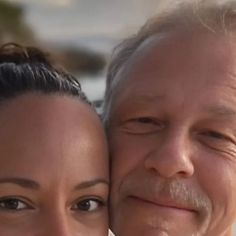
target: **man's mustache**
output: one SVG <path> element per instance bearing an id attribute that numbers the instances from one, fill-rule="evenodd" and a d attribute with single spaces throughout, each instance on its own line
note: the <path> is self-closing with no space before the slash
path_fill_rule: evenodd
<path id="1" fill-rule="evenodd" d="M 132 196 L 144 199 L 153 202 L 171 202 L 182 207 L 189 209 L 195 210 L 195 211 L 205 215 L 211 211 L 212 205 L 210 200 L 206 194 L 202 190 L 196 186 L 192 184 L 191 185 L 187 183 L 181 179 L 164 179 L 160 177 L 153 177 L 140 178 L 134 177 L 136 178 L 128 178 L 120 184 L 120 189 L 122 196 L 127 197 Z"/>

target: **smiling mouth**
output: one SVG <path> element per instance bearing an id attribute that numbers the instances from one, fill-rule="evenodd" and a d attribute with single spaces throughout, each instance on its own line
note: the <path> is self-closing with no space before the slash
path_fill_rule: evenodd
<path id="1" fill-rule="evenodd" d="M 185 207 L 173 202 L 164 202 L 154 201 L 142 198 L 135 196 L 129 196 L 128 199 L 130 199 L 132 201 L 142 204 L 148 204 L 154 207 L 157 207 L 163 210 L 174 211 L 174 212 L 183 213 L 197 213 L 197 211 L 193 209 Z"/>

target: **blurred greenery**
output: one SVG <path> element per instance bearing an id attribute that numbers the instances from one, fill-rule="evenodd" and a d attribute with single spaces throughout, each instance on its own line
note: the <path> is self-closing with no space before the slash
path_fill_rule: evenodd
<path id="1" fill-rule="evenodd" d="M 89 50 L 84 48 L 70 47 L 62 49 L 63 58 L 62 63 L 67 69 L 73 73 L 82 74 L 86 74 L 93 75 L 97 74 L 102 71 L 106 64 L 106 60 L 104 56 L 98 53 Z"/>
<path id="2" fill-rule="evenodd" d="M 25 20 L 25 13 L 24 9 L 21 5 L 14 3 L 9 2 L 5 0 L 0 0 L 0 45 L 10 42 L 19 43 L 23 45 L 29 45 L 39 47 L 43 45 L 43 49 L 47 51 L 47 43 L 39 41 L 36 37 L 38 32 L 35 34 Z M 57 60 L 66 68 L 70 71 L 77 74 L 89 74 L 93 75 L 99 73 L 104 67 L 106 63 L 104 56 L 96 53 L 87 49 L 81 48 L 72 47 L 68 46 L 67 48 L 62 48 L 50 47 L 51 54 L 60 55 Z"/>
<path id="3" fill-rule="evenodd" d="M 25 21 L 24 16 L 24 9 L 19 5 L 8 2 L 4 0 L 0 0 L 0 44 L 11 41 L 25 43 L 34 41 L 34 36 L 32 31 Z"/>

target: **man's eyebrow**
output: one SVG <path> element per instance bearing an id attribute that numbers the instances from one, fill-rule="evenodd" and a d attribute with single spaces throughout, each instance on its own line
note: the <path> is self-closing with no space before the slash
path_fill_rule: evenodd
<path id="1" fill-rule="evenodd" d="M 109 182 L 106 179 L 98 178 L 99 179 L 95 179 L 87 181 L 81 182 L 80 184 L 76 185 L 75 190 L 78 190 L 92 187 L 96 185 L 101 184 L 109 186 Z"/>
<path id="2" fill-rule="evenodd" d="M 131 97 L 135 99 L 134 100 L 138 99 L 140 101 L 157 101 L 155 100 L 159 101 L 157 100 L 162 99 L 166 96 L 159 94 L 161 95 L 155 94 L 148 93 L 150 94 L 143 93 L 139 93 L 141 94 L 135 94 Z"/>
<path id="3" fill-rule="evenodd" d="M 38 190 L 40 187 L 39 183 L 36 182 L 32 180 L 24 178 L 12 177 L 7 177 L 5 178 L 0 178 L 0 184 L 10 184 L 8 183 L 13 184 L 21 186 L 19 187 L 27 188 L 31 189 Z"/>
<path id="4" fill-rule="evenodd" d="M 164 101 L 162 100 L 166 97 L 164 95 L 148 94 L 141 93 L 139 94 L 132 94 L 132 96 L 128 96 L 128 98 L 126 98 L 120 102 L 117 103 L 123 106 L 121 107 L 125 106 L 142 105 L 146 105 L 148 103 L 152 103 L 159 102 Z"/>
<path id="5" fill-rule="evenodd" d="M 218 106 L 214 106 L 210 107 L 207 109 L 209 112 L 219 116 L 236 116 L 236 110 L 233 109 L 229 107 L 222 105 L 216 105 Z"/>

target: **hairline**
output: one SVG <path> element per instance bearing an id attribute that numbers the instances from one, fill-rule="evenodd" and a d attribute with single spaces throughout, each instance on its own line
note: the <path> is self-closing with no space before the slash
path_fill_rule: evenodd
<path id="1" fill-rule="evenodd" d="M 145 54 L 155 45 L 158 45 L 162 40 L 166 39 L 169 35 L 169 33 L 158 33 L 151 35 L 142 42 L 139 45 L 127 59 L 125 63 L 122 63 L 121 67 L 117 71 L 110 84 L 108 93 L 106 96 L 104 106 L 104 111 L 105 111 L 102 118 L 103 118 L 103 122 L 106 123 L 110 114 L 113 101 L 116 96 L 116 94 L 119 90 L 119 86 L 123 83 L 122 82 L 126 81 L 130 72 L 138 61 L 145 56 L 142 54 L 145 50 Z"/>
<path id="2" fill-rule="evenodd" d="M 103 121 L 105 124 L 108 122 L 111 111 L 112 104 L 114 99 L 117 95 L 117 91 L 121 82 L 127 79 L 127 73 L 123 73 L 129 68 L 132 68 L 135 63 L 131 61 L 135 55 L 144 47 L 142 46 L 150 43 L 150 38 L 166 39 L 167 34 L 170 38 L 173 33 L 185 34 L 200 33 L 210 33 L 218 37 L 219 35 L 226 36 L 230 40 L 236 32 L 236 27 L 230 29 L 231 25 L 226 26 L 224 20 L 225 14 L 221 10 L 228 7 L 232 10 L 236 10 L 236 3 L 232 1 L 228 1 L 224 4 L 220 5 L 205 1 L 208 3 L 204 9 L 204 5 L 200 10 L 199 16 L 197 11 L 195 13 L 193 8 L 194 4 L 182 4 L 186 7 L 185 11 L 181 11 L 180 4 L 177 8 L 171 9 L 169 14 L 164 14 L 164 20 L 157 16 L 157 17 L 146 22 L 146 23 L 136 35 L 130 37 L 115 48 L 110 65 L 108 69 L 108 73 L 105 96 L 103 107 Z M 186 12 L 186 17 L 190 17 L 191 21 L 186 23 L 188 25 L 180 25 L 184 17 L 179 14 L 182 12 Z M 201 18 L 200 14 L 205 14 L 209 12 L 209 16 L 205 17 L 208 20 L 214 20 L 209 25 Z M 211 13 L 211 9 L 215 10 L 222 18 L 219 23 L 217 18 Z M 172 24 L 170 28 L 167 27 L 163 30 L 162 26 L 169 23 Z M 176 23 L 172 23 L 176 17 L 180 21 Z M 157 21 L 160 18 L 162 22 L 159 25 Z M 158 45 L 161 41 L 160 39 L 157 43 L 155 40 L 155 45 Z M 130 49 L 126 54 L 123 52 Z M 229 7 L 233 4 L 233 9 Z M 151 27 L 151 30 L 148 28 Z"/>

